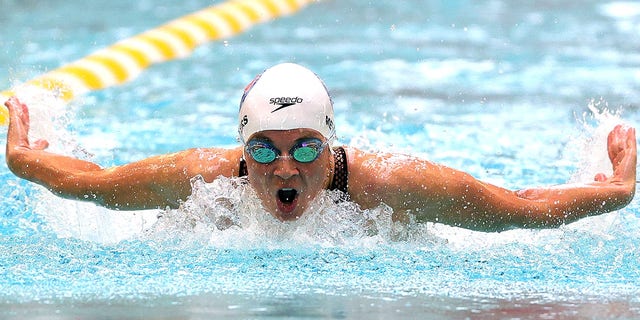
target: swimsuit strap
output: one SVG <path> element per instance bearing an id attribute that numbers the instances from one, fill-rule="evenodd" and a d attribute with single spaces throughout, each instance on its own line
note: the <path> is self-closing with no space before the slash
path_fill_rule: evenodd
<path id="1" fill-rule="evenodd" d="M 336 147 L 333 149 L 334 153 L 334 158 L 335 166 L 333 178 L 331 185 L 329 189 L 332 190 L 341 190 L 346 196 L 348 189 L 348 171 L 346 155 L 345 151 L 343 147 Z"/>
<path id="2" fill-rule="evenodd" d="M 242 159 L 241 157 L 239 167 L 239 174 L 238 172 L 239 177 L 244 177 L 248 175 L 247 167 L 246 162 L 243 157 Z"/>
<path id="3" fill-rule="evenodd" d="M 347 196 L 348 184 L 348 169 L 347 164 L 346 153 L 343 147 L 336 147 L 333 149 L 334 153 L 334 158 L 335 166 L 333 178 L 331 185 L 329 189 L 332 190 L 338 190 L 342 191 Z M 239 166 L 239 177 L 248 176 L 246 161 L 241 158 Z"/>

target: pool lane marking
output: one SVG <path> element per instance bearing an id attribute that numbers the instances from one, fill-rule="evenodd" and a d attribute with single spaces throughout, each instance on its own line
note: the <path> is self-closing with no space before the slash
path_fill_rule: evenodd
<path id="1" fill-rule="evenodd" d="M 308 4 L 321 1 L 319 0 L 230 0 L 178 18 L 158 27 L 120 41 L 108 47 L 95 52 L 85 57 L 62 66 L 26 82 L 26 85 L 36 86 L 53 92 L 57 96 L 67 101 L 87 92 L 101 89 L 126 82 L 136 77 L 146 68 L 156 63 L 187 57 L 197 46 L 207 42 L 232 36 L 242 32 L 257 24 L 270 21 L 281 16 L 292 14 Z M 8 114 L 4 105 L 0 110 L 0 125 L 6 125 L 8 121 Z M 10 89 L 0 93 L 2 101 L 14 94 L 14 90 Z"/>

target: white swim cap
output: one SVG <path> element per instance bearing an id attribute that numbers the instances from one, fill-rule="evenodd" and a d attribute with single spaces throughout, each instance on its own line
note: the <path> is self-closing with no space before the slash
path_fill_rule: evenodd
<path id="1" fill-rule="evenodd" d="M 245 89 L 240 105 L 239 120 L 239 134 L 244 144 L 254 133 L 266 130 L 284 130 L 306 128 L 318 131 L 331 143 L 335 136 L 333 105 L 329 93 L 321 79 L 309 69 L 293 63 L 282 63 L 274 66 L 266 70 L 255 78 Z"/>

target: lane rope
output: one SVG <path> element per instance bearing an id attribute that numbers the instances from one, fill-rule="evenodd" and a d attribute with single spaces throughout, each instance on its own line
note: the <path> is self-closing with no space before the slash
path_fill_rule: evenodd
<path id="1" fill-rule="evenodd" d="M 321 0 L 230 0 L 170 21 L 165 24 L 114 44 L 35 78 L 21 85 L 30 85 L 46 89 L 66 101 L 90 91 L 101 89 L 126 82 L 135 78 L 146 68 L 156 63 L 187 57 L 196 47 L 207 42 L 227 38 L 242 32 L 257 24 L 274 20 L 276 18 L 294 13 L 308 4 Z M 8 125 L 8 113 L 3 104 L 0 110 L 0 125 Z M 10 89 L 0 93 L 3 102 L 15 93 Z"/>

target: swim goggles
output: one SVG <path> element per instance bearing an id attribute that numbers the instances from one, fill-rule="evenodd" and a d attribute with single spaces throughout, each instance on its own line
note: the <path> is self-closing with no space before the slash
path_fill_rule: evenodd
<path id="1" fill-rule="evenodd" d="M 281 156 L 281 151 L 276 148 L 269 142 L 260 140 L 252 140 L 247 143 L 245 147 L 246 152 L 257 162 L 263 164 L 267 164 L 272 162 L 279 158 L 287 158 L 291 157 L 298 162 L 303 163 L 309 163 L 315 161 L 320 155 L 327 143 L 315 138 L 300 140 L 289 150 L 289 156 Z"/>

